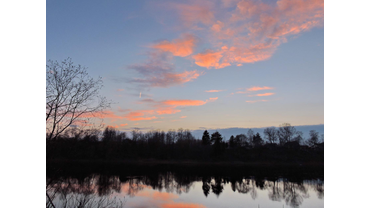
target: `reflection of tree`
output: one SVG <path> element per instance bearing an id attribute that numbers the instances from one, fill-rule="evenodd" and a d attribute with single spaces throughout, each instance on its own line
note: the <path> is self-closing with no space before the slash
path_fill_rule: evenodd
<path id="1" fill-rule="evenodd" d="M 303 200 L 303 198 L 308 198 L 309 196 L 306 188 L 303 183 L 296 183 L 290 182 L 285 180 L 283 183 L 284 187 L 284 193 L 283 195 L 285 199 L 286 204 L 290 205 L 292 207 L 298 207 L 302 204 Z"/>
<path id="2" fill-rule="evenodd" d="M 279 187 L 279 183 L 276 181 L 272 181 L 274 182 L 269 182 L 269 185 L 268 186 L 270 187 L 268 195 L 270 200 L 275 201 L 280 201 L 283 197 L 283 192 L 281 188 Z"/>
<path id="3" fill-rule="evenodd" d="M 218 176 L 214 177 L 208 176 L 199 176 L 181 174 L 169 172 L 161 173 L 138 177 L 99 175 L 92 175 L 83 179 L 69 178 L 60 178 L 56 180 L 47 179 L 47 207 L 53 207 L 51 201 L 58 207 L 97 207 L 109 204 L 113 207 L 123 203 L 117 199 L 113 200 L 110 196 L 114 193 L 120 193 L 122 185 L 126 183 L 127 191 L 127 195 L 132 197 L 142 190 L 146 187 L 150 187 L 155 190 L 160 190 L 165 189 L 166 192 L 187 193 L 190 189 L 195 181 L 202 181 L 202 189 L 206 198 L 211 192 L 218 196 L 224 191 L 224 185 L 230 182 L 232 191 L 244 194 L 250 194 L 253 200 L 257 198 L 257 189 L 262 190 L 267 190 L 269 199 L 273 201 L 279 201 L 284 200 L 286 204 L 292 207 L 298 207 L 302 204 L 304 199 L 309 197 L 308 189 L 315 191 L 321 200 L 324 194 L 324 186 L 323 181 L 315 180 L 293 182 L 286 179 L 279 179 L 275 178 L 272 180 L 258 178 L 228 177 L 224 177 Z"/>
<path id="4" fill-rule="evenodd" d="M 223 179 L 220 177 L 215 177 L 211 184 L 212 191 L 215 195 L 216 194 L 217 197 L 222 193 L 223 189 Z"/>
<path id="5" fill-rule="evenodd" d="M 207 197 L 210 191 L 210 186 L 211 178 L 209 177 L 203 177 L 202 180 L 203 184 L 202 187 L 204 195 Z"/>
<path id="6" fill-rule="evenodd" d="M 125 201 L 114 197 L 112 198 L 108 196 L 113 192 L 110 190 L 115 190 L 117 193 L 120 189 L 120 182 L 117 177 L 97 176 L 86 177 L 84 180 L 79 180 L 71 178 L 64 179 L 54 180 L 47 182 L 47 207 L 76 207 L 80 208 L 87 207 L 93 207 L 97 208 L 104 207 L 123 207 L 125 202 Z M 119 188 L 117 190 L 117 183 Z"/>
<path id="7" fill-rule="evenodd" d="M 324 195 L 324 186 L 323 181 L 319 181 L 315 184 L 314 189 L 316 192 L 317 190 L 317 194 L 319 199 L 323 199 Z"/>
<path id="8" fill-rule="evenodd" d="M 132 197 L 133 196 L 140 191 L 144 189 L 144 185 L 143 185 L 141 180 L 136 178 L 130 178 L 128 181 L 128 186 L 129 184 L 128 188 L 129 186 L 128 192 L 127 194 Z"/>
<path id="9" fill-rule="evenodd" d="M 244 180 L 236 182 L 236 191 L 237 189 L 239 193 L 243 193 L 244 194 L 248 193 L 251 189 L 250 184 L 251 180 L 249 179 L 245 179 L 247 180 Z"/>

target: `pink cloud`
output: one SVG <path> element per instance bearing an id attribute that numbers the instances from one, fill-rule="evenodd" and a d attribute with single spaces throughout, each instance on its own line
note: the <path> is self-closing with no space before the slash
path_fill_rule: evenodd
<path id="1" fill-rule="evenodd" d="M 167 101 L 163 101 L 163 105 L 164 104 L 172 106 L 197 106 L 206 104 L 206 102 L 201 100 L 165 100 Z"/>
<path id="2" fill-rule="evenodd" d="M 204 26 L 204 32 L 212 45 L 209 49 L 202 53 L 199 53 L 192 56 L 198 66 L 204 67 L 209 69 L 213 68 L 218 69 L 233 65 L 240 66 L 245 63 L 252 63 L 269 59 L 281 44 L 287 42 L 289 37 L 296 35 L 309 30 L 315 27 L 323 27 L 324 12 L 324 0 L 279 0 L 276 2 L 265 2 L 257 0 L 251 0 L 247 1 L 239 0 L 223 0 L 223 6 L 215 8 L 212 3 L 205 4 L 204 2 L 194 1 L 187 4 L 178 4 L 176 7 L 179 11 L 180 18 L 185 25 L 200 26 Z"/>
<path id="3" fill-rule="evenodd" d="M 161 108 L 160 106 L 160 108 L 156 110 L 156 111 L 158 115 L 167 114 L 174 114 L 180 112 L 182 111 L 180 110 L 172 108 L 174 107 L 169 107 Z"/>
<path id="4" fill-rule="evenodd" d="M 121 127 L 127 126 L 129 124 L 125 123 L 127 124 L 120 124 Z"/>
<path id="5" fill-rule="evenodd" d="M 261 87 L 256 86 L 249 88 L 244 91 L 239 91 L 235 93 L 240 94 L 249 93 L 251 92 L 263 90 L 271 90 L 275 88 L 266 86 Z"/>
<path id="6" fill-rule="evenodd" d="M 186 118 L 188 116 L 182 116 L 179 118 Z"/>
<path id="7" fill-rule="evenodd" d="M 262 87 L 254 86 L 255 87 L 248 88 L 247 91 L 254 91 L 267 90 L 271 90 L 274 88 L 266 86 Z"/>
<path id="8" fill-rule="evenodd" d="M 213 92 L 217 92 L 226 91 L 224 90 L 208 90 L 204 92 L 211 92 L 209 93 Z"/>
<path id="9" fill-rule="evenodd" d="M 149 116 L 147 115 L 152 115 L 154 112 L 154 110 L 141 110 L 137 111 L 133 111 L 127 114 L 124 118 L 126 118 L 128 120 L 132 121 L 149 120 L 157 119 L 157 117 L 153 116 Z"/>
<path id="10" fill-rule="evenodd" d="M 172 40 L 174 41 L 170 42 L 166 40 L 153 45 L 152 47 L 156 49 L 158 49 L 165 52 L 169 52 L 176 56 L 184 57 L 189 55 L 192 54 L 196 43 L 196 39 L 193 35 L 187 34 L 182 37 L 183 38 Z"/>
<path id="11" fill-rule="evenodd" d="M 221 58 L 223 57 L 222 52 L 223 51 L 215 52 L 211 50 L 208 50 L 203 53 L 199 53 L 195 55 L 191 56 L 194 58 L 195 62 L 198 66 L 209 68 L 217 68 L 215 69 L 223 68 L 227 66 L 230 66 L 230 63 L 224 62 L 226 63 L 219 63 Z"/>
<path id="12" fill-rule="evenodd" d="M 276 94 L 274 93 L 266 93 L 262 94 L 258 94 L 255 96 L 270 96 Z"/>
<path id="13" fill-rule="evenodd" d="M 218 98 L 219 97 L 215 97 L 213 98 L 208 98 L 210 99 L 205 102 L 213 102 L 217 100 Z"/>

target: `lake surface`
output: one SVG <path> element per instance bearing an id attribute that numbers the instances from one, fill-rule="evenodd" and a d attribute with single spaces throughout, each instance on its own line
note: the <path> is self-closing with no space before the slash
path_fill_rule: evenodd
<path id="1" fill-rule="evenodd" d="M 284 175 L 280 172 L 265 170 L 254 172 L 222 168 L 218 174 L 216 170 L 203 171 L 196 168 L 185 168 L 173 170 L 163 169 L 159 172 L 157 168 L 145 167 L 146 173 L 141 170 L 116 173 L 101 171 L 97 173 L 82 172 L 71 171 L 60 174 L 56 171 L 47 171 L 47 192 L 55 207 L 107 207 L 152 208 L 172 208 L 177 207 L 181 208 L 230 207 L 253 207 L 257 208 L 274 207 L 306 207 L 315 208 L 324 207 L 324 181 L 320 174 L 308 174 L 306 170 L 295 171 L 287 169 Z"/>

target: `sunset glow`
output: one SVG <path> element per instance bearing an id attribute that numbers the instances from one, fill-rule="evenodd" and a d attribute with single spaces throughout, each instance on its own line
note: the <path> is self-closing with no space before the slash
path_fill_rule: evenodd
<path id="1" fill-rule="evenodd" d="M 286 122 L 296 125 L 315 125 L 324 123 L 324 54 L 324 0 L 227 0 L 181 1 L 159 0 L 157 1 L 117 1 L 111 2 L 67 1 L 47 1 L 47 59 L 60 61 L 69 57 L 77 64 L 87 67 L 87 72 L 93 77 L 102 77 L 103 87 L 100 91 L 101 95 L 112 103 L 111 107 L 101 112 L 84 114 L 73 125 L 87 128 L 101 124 L 129 132 L 135 128 L 145 131 L 156 129 L 166 130 L 173 129 L 219 129 L 237 127 L 244 128 L 276 126 Z M 173 204 L 163 204 L 163 207 L 189 207 L 194 205 Z"/>

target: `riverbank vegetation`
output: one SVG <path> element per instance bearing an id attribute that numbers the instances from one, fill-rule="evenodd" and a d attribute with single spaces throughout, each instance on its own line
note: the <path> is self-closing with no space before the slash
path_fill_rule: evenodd
<path id="1" fill-rule="evenodd" d="M 250 130 L 245 134 L 233 135 L 228 139 L 224 138 L 218 131 L 210 135 L 206 129 L 201 139 L 196 139 L 189 130 L 178 129 L 177 131 L 171 129 L 167 132 L 156 130 L 146 132 L 142 132 L 138 130 L 133 130 L 130 135 L 125 132 L 121 132 L 111 127 L 107 127 L 102 133 L 98 130 L 79 130 L 76 128 L 71 128 L 56 138 L 47 140 L 47 160 L 109 160 L 116 161 L 123 160 L 128 161 L 132 160 L 177 161 L 227 161 L 252 163 L 261 162 L 268 163 L 275 162 L 301 164 L 309 163 L 323 164 L 324 158 L 324 145 L 323 138 L 319 138 L 318 132 L 311 130 L 309 139 L 304 139 L 301 132 L 297 132 L 294 127 L 289 124 L 284 124 L 277 128 L 273 127 L 265 128 L 263 136 Z"/>

